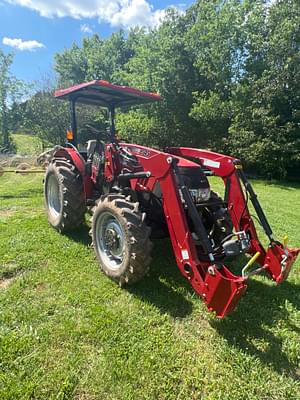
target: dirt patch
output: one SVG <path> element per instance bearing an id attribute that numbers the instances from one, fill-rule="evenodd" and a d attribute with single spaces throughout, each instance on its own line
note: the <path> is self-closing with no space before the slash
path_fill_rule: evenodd
<path id="1" fill-rule="evenodd" d="M 48 284 L 41 282 L 42 283 L 38 283 L 35 287 L 35 290 L 38 292 L 42 292 L 46 290 L 48 288 Z"/>
<path id="2" fill-rule="evenodd" d="M 5 209 L 7 210 L 3 209 L 5 210 L 0 210 L 0 219 L 7 219 L 14 215 L 16 211 L 17 210 Z"/>
<path id="3" fill-rule="evenodd" d="M 8 279 L 4 279 L 0 280 L 0 290 L 3 289 L 5 289 L 9 287 L 12 282 L 13 282 L 14 278 L 6 278 Z"/>
<path id="4" fill-rule="evenodd" d="M 95 395 L 87 393 L 80 393 L 76 395 L 75 396 L 75 400 L 96 400 L 98 397 Z"/>
<path id="5" fill-rule="evenodd" d="M 5 281 L 10 279 L 14 279 L 21 271 L 18 265 L 18 264 L 13 261 L 12 261 L 5 264 L 0 264 L 0 282 Z"/>

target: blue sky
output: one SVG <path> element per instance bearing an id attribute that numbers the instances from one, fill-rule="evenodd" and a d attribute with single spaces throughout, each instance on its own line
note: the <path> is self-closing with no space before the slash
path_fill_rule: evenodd
<path id="1" fill-rule="evenodd" d="M 15 56 L 12 72 L 19 78 L 27 81 L 38 80 L 51 71 L 53 64 L 53 54 L 71 46 L 73 42 L 81 43 L 82 38 L 96 32 L 100 37 L 105 38 L 112 32 L 122 27 L 126 30 L 135 25 L 155 25 L 163 16 L 165 9 L 171 5 L 183 10 L 193 2 L 189 0 L 184 3 L 180 0 L 67 0 L 0 0 L 0 48 L 6 52 L 14 52 Z"/>

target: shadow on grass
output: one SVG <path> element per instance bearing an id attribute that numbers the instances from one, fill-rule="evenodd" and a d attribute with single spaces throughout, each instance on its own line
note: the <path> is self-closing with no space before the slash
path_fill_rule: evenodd
<path id="1" fill-rule="evenodd" d="M 295 365 L 291 363 L 283 349 L 283 338 L 271 332 L 272 328 L 283 321 L 288 330 L 300 334 L 300 329 L 289 321 L 289 312 L 286 306 L 286 301 L 292 304 L 296 309 L 300 309 L 299 286 L 287 281 L 280 286 L 269 285 L 257 280 L 249 281 L 247 292 L 234 313 L 223 320 L 212 319 L 210 323 L 219 334 L 226 339 L 229 345 L 257 357 L 264 363 L 280 373 L 284 373 L 295 379 L 299 379 Z M 176 264 L 170 242 L 170 240 L 155 240 L 153 251 L 153 259 L 150 268 L 150 274 L 141 281 L 127 289 L 130 293 L 144 301 L 155 306 L 163 313 L 167 313 L 173 317 L 183 318 L 192 313 L 193 304 L 187 297 L 195 292 L 188 283 L 181 275 Z M 68 238 L 84 244 L 90 244 L 90 238 L 88 234 L 89 228 L 85 225 L 80 230 L 68 234 Z M 231 264 L 230 269 L 235 273 L 240 272 L 240 267 L 245 264 L 246 258 L 242 257 Z"/>
<path id="2" fill-rule="evenodd" d="M 286 190 L 288 191 L 294 189 L 300 189 L 300 182 L 290 181 L 269 180 L 258 179 L 253 178 L 251 181 L 253 183 L 259 183 L 261 184 L 273 186 L 279 189 Z"/>
<path id="3" fill-rule="evenodd" d="M 156 240 L 152 253 L 153 257 L 150 267 L 150 274 L 134 285 L 126 288 L 130 293 L 146 302 L 150 303 L 157 307 L 162 313 L 167 313 L 174 317 L 184 317 L 192 312 L 192 302 L 188 301 L 186 297 L 188 293 L 193 293 L 192 289 L 181 275 L 176 264 L 170 242 L 170 240 Z M 89 235 L 89 227 L 83 224 L 78 230 L 65 233 L 68 238 L 78 243 L 85 245 L 91 245 L 91 238 Z"/>
<path id="4" fill-rule="evenodd" d="M 92 242 L 92 239 L 89 234 L 90 229 L 85 223 L 75 230 L 68 232 L 64 233 L 65 236 L 74 241 L 77 243 L 84 244 L 82 245 L 90 246 Z"/>
<path id="5" fill-rule="evenodd" d="M 193 293 L 192 289 L 186 281 L 181 275 L 176 264 L 170 242 L 167 238 L 163 240 L 155 240 L 152 252 L 153 259 L 150 268 L 150 274 L 140 282 L 135 285 L 128 288 L 127 290 L 134 295 L 144 301 L 154 305 L 163 313 L 167 313 L 173 317 L 182 318 L 192 313 L 193 303 L 186 298 L 189 293 Z"/>
<path id="6" fill-rule="evenodd" d="M 210 324 L 227 340 L 228 344 L 258 358 L 265 364 L 272 367 L 276 372 L 290 376 L 295 380 L 299 380 L 299 373 L 295 364 L 290 361 L 283 347 L 286 337 L 272 332 L 272 328 L 282 323 L 291 332 L 300 335 L 300 328 L 289 321 L 289 311 L 287 307 L 287 302 L 293 305 L 295 309 L 300 310 L 299 286 L 287 281 L 278 287 L 274 283 L 268 284 L 263 281 L 251 280 L 248 284 L 248 290 L 233 314 L 222 320 L 213 319 Z M 181 275 L 176 265 L 169 240 L 155 242 L 153 253 L 154 254 L 150 276 L 131 289 L 130 292 L 142 299 L 153 304 L 163 312 L 167 313 L 174 317 L 184 317 L 190 314 L 193 306 L 192 302 L 187 299 L 187 295 L 194 292 L 190 285 Z M 230 270 L 236 274 L 240 274 L 241 268 L 249 259 L 242 256 L 230 263 Z"/>
<path id="7" fill-rule="evenodd" d="M 29 190 L 18 192 L 20 193 L 8 194 L 0 195 L 0 200 L 10 199 L 14 199 L 31 198 L 36 196 L 37 195 L 42 195 L 43 193 L 42 189 L 38 188 L 34 188 Z"/>
<path id="8" fill-rule="evenodd" d="M 272 368 L 279 373 L 284 373 L 299 381 L 299 376 L 297 372 L 297 366 L 290 362 L 283 348 L 283 338 L 273 333 L 271 329 L 284 321 L 284 325 L 287 325 L 289 330 L 299 334 L 300 329 L 288 321 L 289 317 L 289 312 L 286 305 L 287 300 L 298 310 L 300 309 L 299 286 L 287 281 L 278 287 L 270 286 L 259 281 L 251 281 L 246 294 L 234 313 L 223 320 L 212 320 L 211 324 L 227 341 L 232 346 L 257 357 L 264 363 Z"/>

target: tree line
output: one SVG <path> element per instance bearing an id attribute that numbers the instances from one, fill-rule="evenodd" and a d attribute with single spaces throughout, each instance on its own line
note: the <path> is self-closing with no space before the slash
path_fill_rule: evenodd
<path id="1" fill-rule="evenodd" d="M 169 145 L 176 145 L 206 148 L 240 157 L 248 169 L 260 176 L 280 178 L 300 176 L 300 4 L 298 0 L 265 1 L 261 0 L 198 0 L 183 14 L 171 8 L 160 26 L 154 29 L 136 28 L 127 32 L 119 31 L 104 40 L 97 35 L 85 38 L 81 45 L 76 44 L 55 56 L 56 86 L 63 87 L 94 79 L 103 79 L 115 83 L 133 86 L 143 90 L 160 92 L 164 100 L 156 104 L 118 112 L 117 127 L 122 139 L 160 148 Z M 30 130 L 54 144 L 63 140 L 68 123 L 68 108 L 60 102 L 52 99 L 52 89 L 48 86 L 33 94 L 26 102 L 10 103 L 9 107 L 3 107 L 0 81 L 0 116 L 3 141 L 5 131 L 21 128 Z M 84 139 L 88 137 L 87 122 L 103 129 L 106 123 L 103 111 L 92 111 L 86 107 L 80 110 L 81 130 Z M 10 118 L 10 127 L 3 127 L 3 110 Z"/>

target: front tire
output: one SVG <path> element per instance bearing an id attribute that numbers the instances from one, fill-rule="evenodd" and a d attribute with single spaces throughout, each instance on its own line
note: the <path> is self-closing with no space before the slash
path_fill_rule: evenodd
<path id="1" fill-rule="evenodd" d="M 45 195 L 45 204 L 50 225 L 60 232 L 66 232 L 75 229 L 83 223 L 86 209 L 85 200 L 82 177 L 81 176 L 76 169 L 68 160 L 56 158 L 49 165 L 46 172 L 45 179 L 44 193 Z"/>
<path id="2" fill-rule="evenodd" d="M 92 233 L 94 248 L 100 265 L 105 274 L 117 282 L 121 286 L 133 284 L 143 278 L 148 271 L 151 260 L 150 254 L 152 248 L 152 244 L 149 238 L 151 230 L 144 222 L 144 216 L 138 209 L 138 203 L 133 203 L 122 195 L 116 194 L 109 194 L 98 200 L 93 210 L 92 227 Z"/>

